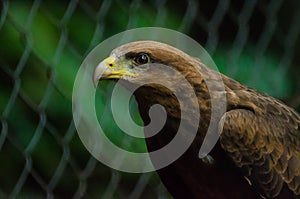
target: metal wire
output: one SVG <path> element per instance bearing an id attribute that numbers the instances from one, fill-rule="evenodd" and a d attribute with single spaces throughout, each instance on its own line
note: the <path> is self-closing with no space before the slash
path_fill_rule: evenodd
<path id="1" fill-rule="evenodd" d="M 291 71 L 299 71 L 299 59 L 295 59 L 299 53 L 300 15 L 297 9 L 298 3 L 291 1 L 247 1 L 236 3 L 229 0 L 210 2 L 193 0 L 176 2 L 166 0 L 153 2 L 140 0 L 124 1 L 116 1 L 104 0 L 103 2 L 74 0 L 64 3 L 57 1 L 51 2 L 37 0 L 33 1 L 1 1 L 0 25 L 1 45 L 9 48 L 0 47 L 0 117 L 1 121 L 0 150 L 1 171 L 0 178 L 0 197 L 16 198 L 23 197 L 46 198 L 128 198 L 132 199 L 143 198 L 171 198 L 157 176 L 152 173 L 140 174 L 127 174 L 111 169 L 100 163 L 89 154 L 80 141 L 73 122 L 71 111 L 71 89 L 60 80 L 64 70 L 76 72 L 84 58 L 95 46 L 107 37 L 124 30 L 144 26 L 159 26 L 175 29 L 190 35 L 203 44 L 207 51 L 214 55 L 223 54 L 225 67 L 224 72 L 230 76 L 237 76 L 241 67 L 240 60 L 249 48 L 255 49 L 250 56 L 255 68 L 249 72 L 249 78 L 243 82 L 253 86 L 262 77 L 257 74 L 258 68 L 272 74 L 277 80 L 269 83 L 284 82 L 281 78 L 289 79 L 286 87 L 292 84 L 282 96 L 289 98 L 300 96 L 299 92 L 300 86 L 299 79 Z M 47 21 L 48 25 L 39 28 L 58 36 L 53 55 L 42 54 L 48 52 L 36 48 L 36 33 L 39 21 Z M 275 71 L 266 67 L 267 54 L 275 54 Z M 71 64 L 62 66 L 62 61 L 67 56 L 71 57 Z M 86 35 L 76 36 L 76 31 L 91 30 Z M 50 108 L 61 106 L 66 108 L 57 112 Z M 124 140 L 122 146 L 130 145 L 131 140 Z M 117 156 L 113 157 L 122 164 L 122 157 Z M 41 90 L 35 94 L 31 89 Z M 278 88 L 278 94 L 285 88 L 283 84 L 283 89 Z M 73 27 L 77 18 L 79 23 Z M 6 41 L 16 46 L 10 46 Z M 141 25 L 142 17 L 145 22 Z M 71 65 L 76 62 L 78 66 Z M 44 147 L 49 147 L 45 152 Z"/>

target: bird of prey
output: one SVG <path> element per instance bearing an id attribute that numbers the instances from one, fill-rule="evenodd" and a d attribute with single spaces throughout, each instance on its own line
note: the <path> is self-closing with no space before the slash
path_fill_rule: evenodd
<path id="1" fill-rule="evenodd" d="M 178 88 L 184 97 L 186 88 L 181 88 L 180 82 L 170 76 L 165 76 L 161 74 L 156 74 L 151 69 L 155 63 L 166 65 L 180 72 L 193 87 L 198 101 L 197 106 L 192 105 L 186 109 L 192 111 L 196 107 L 200 108 L 200 119 L 197 134 L 191 145 L 182 156 L 168 166 L 157 171 L 163 183 L 174 198 L 236 199 L 245 198 L 280 198 L 284 199 L 300 198 L 300 117 L 297 112 L 280 101 L 241 84 L 234 80 L 207 67 L 198 59 L 192 57 L 176 48 L 166 44 L 154 41 L 137 41 L 122 45 L 111 52 L 111 55 L 96 68 L 93 81 L 96 85 L 100 79 L 123 80 L 125 88 L 131 84 L 138 84 L 146 79 L 158 80 L 162 78 L 167 82 L 169 87 Z M 149 108 L 156 103 L 164 106 L 167 116 L 166 122 L 159 133 L 154 136 L 146 138 L 147 147 L 148 151 L 154 151 L 169 143 L 177 132 L 181 114 L 179 102 L 169 89 L 163 86 L 154 84 L 140 86 L 134 93 L 138 105 L 139 111 L 145 125 L 151 122 L 149 116 Z M 211 118 L 211 102 L 210 97 L 215 91 L 208 89 L 204 79 L 214 80 L 215 76 L 220 74 L 225 86 L 226 112 L 221 118 Z M 215 120 L 224 122 L 218 142 L 206 158 L 199 158 L 198 153 L 205 136 L 210 120 Z M 185 118 L 192 123 L 193 117 Z"/>

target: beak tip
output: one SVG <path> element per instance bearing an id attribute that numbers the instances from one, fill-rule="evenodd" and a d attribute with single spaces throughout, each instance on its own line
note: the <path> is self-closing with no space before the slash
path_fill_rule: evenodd
<path id="1" fill-rule="evenodd" d="M 93 84 L 95 89 L 96 89 L 99 81 L 99 79 L 95 79 L 94 77 Z"/>
<path id="2" fill-rule="evenodd" d="M 94 88 L 98 88 L 97 87 L 99 81 L 99 77 L 96 71 L 95 70 L 93 77 L 93 82 Z"/>
<path id="3" fill-rule="evenodd" d="M 102 62 L 100 62 L 98 66 L 96 68 L 93 75 L 93 82 L 94 88 L 97 88 L 97 86 L 102 74 L 105 70 L 105 64 Z"/>

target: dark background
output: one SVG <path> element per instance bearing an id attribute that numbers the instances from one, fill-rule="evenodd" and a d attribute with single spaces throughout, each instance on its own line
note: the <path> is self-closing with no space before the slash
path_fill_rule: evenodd
<path id="1" fill-rule="evenodd" d="M 0 36 L 0 117 L 1 121 L 0 146 L 0 198 L 10 197 L 52 198 L 170 198 L 155 172 L 144 174 L 129 174 L 113 170 L 95 160 L 83 146 L 77 134 L 72 118 L 72 90 L 76 73 L 86 55 L 100 42 L 113 35 L 130 28 L 153 26 L 169 28 L 185 33 L 197 41 L 210 53 L 221 72 L 249 86 L 278 98 L 300 111 L 300 82 L 299 78 L 300 48 L 300 2 L 295 0 L 258 1 L 253 0 L 243 1 L 216 0 L 210 1 L 169 1 L 165 0 L 147 1 L 134 0 L 130 1 L 78 1 L 1 1 Z M 111 114 L 105 107 L 105 103 L 98 103 L 98 108 L 103 109 L 106 120 L 101 122 L 107 127 L 107 136 L 121 147 L 123 136 L 111 118 Z M 99 98 L 108 99 L 111 85 L 104 81 L 102 92 L 97 93 Z M 129 146 L 130 150 L 145 150 L 144 141 L 139 141 L 137 145 Z M 133 113 L 138 119 L 138 113 L 133 103 Z"/>

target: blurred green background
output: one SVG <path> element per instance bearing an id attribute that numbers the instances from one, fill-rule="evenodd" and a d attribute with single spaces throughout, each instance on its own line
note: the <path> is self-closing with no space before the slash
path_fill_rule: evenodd
<path id="1" fill-rule="evenodd" d="M 133 198 L 170 198 L 155 172 L 146 174 L 131 174 L 115 171 L 96 161 L 83 146 L 77 134 L 72 118 L 72 91 L 76 73 L 85 57 L 97 44 L 111 36 L 125 30 L 138 27 L 156 26 L 173 29 L 185 33 L 197 41 L 210 53 L 221 72 L 249 86 L 278 98 L 300 111 L 300 82 L 299 78 L 300 48 L 300 2 L 295 0 L 277 1 L 235 1 L 223 0 L 203 1 L 169 1 L 165 0 L 147 1 L 134 0 L 130 1 L 90 1 L 76 0 L 68 1 L 56 1 L 0 1 L 1 16 L 0 21 L 0 117 L 1 121 L 0 148 L 0 198 Z M 109 82 L 102 82 L 96 94 L 97 108 L 100 112 L 99 119 L 110 139 L 121 147 L 124 142 L 124 135 L 113 122 L 110 111 L 107 105 L 113 85 Z M 128 146 L 123 146 L 132 151 L 145 151 L 145 145 L 142 139 Z M 131 105 L 132 114 L 137 122 L 141 122 L 134 100 Z"/>

